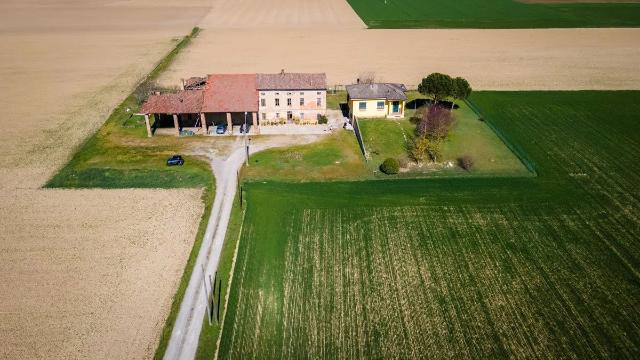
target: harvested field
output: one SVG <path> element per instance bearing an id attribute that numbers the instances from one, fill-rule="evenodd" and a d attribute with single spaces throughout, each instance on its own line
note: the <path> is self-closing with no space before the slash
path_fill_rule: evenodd
<path id="1" fill-rule="evenodd" d="M 260 358 L 420 358 L 425 354 L 440 358 L 635 358 L 640 352 L 639 276 L 640 272 L 640 198 L 637 187 L 640 171 L 637 163 L 640 92 L 555 92 L 477 93 L 472 98 L 489 121 L 526 152 L 538 170 L 538 177 L 506 178 L 462 178 L 305 184 L 263 183 L 244 184 L 248 203 L 220 348 L 221 358 L 253 357 Z"/>
<path id="2" fill-rule="evenodd" d="M 45 6 L 46 1 L 0 3 L 0 75 L 3 80 L 0 84 L 0 107 L 2 111 L 0 139 L 0 188 L 27 187 L 31 188 L 43 185 L 56 169 L 63 165 L 77 146 L 101 125 L 111 111 L 128 93 L 136 82 L 149 72 L 158 60 L 176 44 L 172 39 L 186 35 L 207 9 L 185 6 L 179 8 L 157 4 L 150 10 L 143 1 L 139 6 L 135 1 L 126 6 L 110 6 L 114 1 L 93 1 L 89 5 L 79 0 L 73 0 L 58 6 Z"/>
<path id="3" fill-rule="evenodd" d="M 263 6 L 263 1 L 245 0 L 237 2 L 222 2 L 199 24 L 205 30 L 160 79 L 166 85 L 178 85 L 181 78 L 210 73 L 278 72 L 282 69 L 293 72 L 326 72 L 329 85 L 354 83 L 359 74 L 374 72 L 377 80 L 400 82 L 415 86 L 426 74 L 437 71 L 463 76 L 477 89 L 515 90 L 636 89 L 640 81 L 640 45 L 640 29 L 562 29 L 480 30 L 367 30 L 358 25 L 357 15 L 342 0 L 297 2 L 295 7 L 308 8 L 319 2 L 323 4 L 322 16 L 315 17 L 312 12 L 303 12 L 291 17 L 290 10 L 284 3 L 271 1 L 268 6 Z M 335 20 L 339 8 L 343 15 L 337 18 L 354 17 L 353 21 Z M 379 44 L 393 44 L 393 49 L 381 50 Z M 253 56 L 248 56 L 247 44 L 251 44 Z M 256 29 L 253 21 L 262 25 Z"/>
<path id="4" fill-rule="evenodd" d="M 193 243 L 203 209 L 200 190 L 83 190 L 79 191 L 39 189 L 70 157 L 74 149 L 104 122 L 109 113 L 175 44 L 174 39 L 186 35 L 205 12 L 208 1 L 136 0 L 126 2 L 107 0 L 67 0 L 54 2 L 43 0 L 7 0 L 0 3 L 0 106 L 2 110 L 0 140 L 0 335 L 3 340 L 0 358 L 150 358 L 153 354 Z"/>
<path id="5" fill-rule="evenodd" d="M 202 212 L 199 190 L 168 190 L 155 192 L 142 190 L 52 190 L 5 190 L 0 208 L 0 291 L 0 336 L 3 340 L 0 359 L 38 358 L 134 359 L 149 358 L 153 355 L 179 279 L 191 250 Z"/>

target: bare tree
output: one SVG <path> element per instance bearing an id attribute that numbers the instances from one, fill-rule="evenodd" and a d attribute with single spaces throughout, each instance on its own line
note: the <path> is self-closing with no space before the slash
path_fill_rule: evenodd
<path id="1" fill-rule="evenodd" d="M 158 89 L 158 84 L 154 81 L 145 81 L 139 85 L 134 91 L 133 95 L 137 103 L 138 104 L 142 104 L 152 93 Z"/>
<path id="2" fill-rule="evenodd" d="M 450 130 L 455 123 L 455 119 L 451 111 L 440 106 L 434 105 L 424 112 L 423 117 L 417 125 L 416 130 L 418 136 L 425 136 L 433 140 L 438 140 L 446 138 Z"/>
<path id="3" fill-rule="evenodd" d="M 373 72 L 364 72 L 360 74 L 359 73 L 358 80 L 360 84 L 371 84 L 375 83 L 375 73 Z"/>

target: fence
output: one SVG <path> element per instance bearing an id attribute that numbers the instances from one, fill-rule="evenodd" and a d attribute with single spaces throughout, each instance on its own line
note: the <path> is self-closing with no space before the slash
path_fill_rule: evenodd
<path id="1" fill-rule="evenodd" d="M 484 116 L 476 105 L 470 99 L 464 99 L 465 103 L 476 113 L 476 115 L 483 119 L 484 121 L 489 127 L 498 137 L 516 156 L 531 173 L 537 174 L 535 162 L 531 160 L 523 149 L 518 145 L 511 142 L 507 135 L 504 134 L 504 132 L 494 125 L 490 118 Z"/>
<path id="2" fill-rule="evenodd" d="M 356 117 L 354 115 L 352 123 L 354 130 L 355 135 L 357 139 L 360 149 L 366 161 L 370 160 L 369 159 L 369 155 L 366 150 L 363 138 L 360 131 L 358 122 Z"/>

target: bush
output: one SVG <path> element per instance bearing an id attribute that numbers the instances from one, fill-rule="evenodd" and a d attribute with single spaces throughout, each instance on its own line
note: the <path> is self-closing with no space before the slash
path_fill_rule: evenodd
<path id="1" fill-rule="evenodd" d="M 384 173 L 389 175 L 398 174 L 399 172 L 400 165 L 397 159 L 393 158 L 388 158 L 380 165 L 380 170 Z"/>
<path id="2" fill-rule="evenodd" d="M 326 115 L 324 115 L 320 114 L 319 116 L 318 114 L 318 124 L 326 124 L 328 123 L 328 119 Z"/>
<path id="3" fill-rule="evenodd" d="M 467 171 L 469 171 L 473 168 L 474 162 L 472 157 L 468 155 L 464 155 L 458 159 L 458 163 L 461 168 Z"/>

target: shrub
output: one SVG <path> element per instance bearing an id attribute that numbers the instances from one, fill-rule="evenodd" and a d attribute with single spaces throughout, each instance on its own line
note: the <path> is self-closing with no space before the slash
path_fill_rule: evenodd
<path id="1" fill-rule="evenodd" d="M 318 114 L 318 124 L 326 124 L 328 123 L 328 119 L 326 115 L 324 115 L 320 114 L 319 116 Z"/>
<path id="2" fill-rule="evenodd" d="M 461 168 L 467 171 L 469 171 L 473 168 L 474 162 L 472 157 L 468 155 L 464 155 L 458 159 L 458 163 Z"/>
<path id="3" fill-rule="evenodd" d="M 394 158 L 388 158 L 380 165 L 380 170 L 384 173 L 389 175 L 398 174 L 400 166 L 398 160 Z"/>

